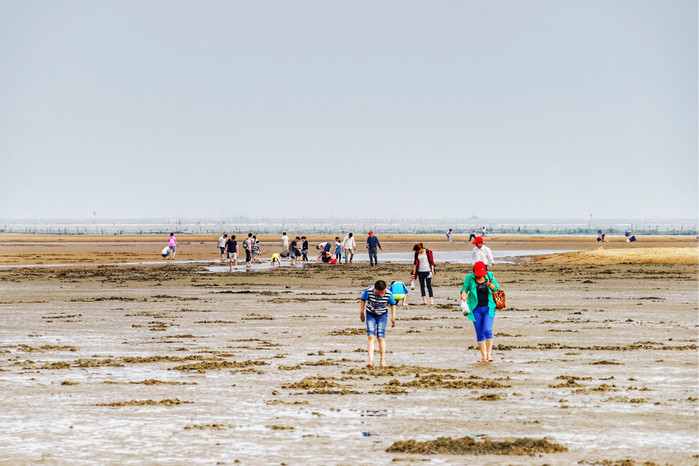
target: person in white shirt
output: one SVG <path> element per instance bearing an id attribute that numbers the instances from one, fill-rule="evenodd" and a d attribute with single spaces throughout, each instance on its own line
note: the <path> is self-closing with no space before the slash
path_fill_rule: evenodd
<path id="1" fill-rule="evenodd" d="M 483 245 L 483 237 L 478 237 L 471 243 L 475 245 L 472 254 L 473 263 L 482 262 L 486 264 L 486 266 L 491 266 L 493 263 L 493 258 L 492 251 L 488 247 Z"/>
<path id="2" fill-rule="evenodd" d="M 290 240 L 286 232 L 283 232 L 283 234 L 281 238 L 281 249 L 284 250 L 288 250 L 289 248 Z"/>
<path id="3" fill-rule="evenodd" d="M 354 251 L 356 248 L 356 243 L 352 233 L 351 232 L 342 240 L 342 247 L 344 251 L 345 259 L 345 264 L 347 264 L 349 258 L 349 263 L 351 263 L 354 255 Z"/>
<path id="4" fill-rule="evenodd" d="M 227 254 L 225 252 L 227 240 L 227 234 L 221 234 L 223 235 L 219 237 L 218 242 L 218 246 L 220 250 L 221 255 L 220 260 L 222 263 L 226 259 L 225 255 Z"/>

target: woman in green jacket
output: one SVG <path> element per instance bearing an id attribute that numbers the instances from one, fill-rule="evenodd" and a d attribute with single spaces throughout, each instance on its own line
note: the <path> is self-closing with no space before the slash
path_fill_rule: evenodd
<path id="1" fill-rule="evenodd" d="M 493 336 L 492 329 L 496 306 L 491 293 L 499 288 L 492 272 L 488 272 L 484 262 L 480 261 L 474 264 L 472 273 L 466 276 L 461 292 L 462 307 L 464 315 L 474 322 L 478 345 L 482 358 L 477 362 L 493 362 L 492 353 Z"/>

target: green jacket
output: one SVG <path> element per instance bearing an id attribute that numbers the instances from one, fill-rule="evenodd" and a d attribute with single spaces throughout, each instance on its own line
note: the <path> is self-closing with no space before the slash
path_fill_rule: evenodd
<path id="1" fill-rule="evenodd" d="M 467 291 L 467 304 L 471 313 L 466 317 L 475 322 L 475 318 L 473 315 L 473 310 L 477 307 L 478 299 L 476 288 L 475 274 L 471 272 L 465 279 L 461 291 Z M 488 288 L 489 292 L 488 303 L 490 317 L 494 317 L 496 305 L 492 296 L 492 292 L 500 288 L 496 280 L 495 280 L 492 272 L 487 272 L 485 279 L 492 279 L 492 283 L 496 286 L 495 290 Z"/>

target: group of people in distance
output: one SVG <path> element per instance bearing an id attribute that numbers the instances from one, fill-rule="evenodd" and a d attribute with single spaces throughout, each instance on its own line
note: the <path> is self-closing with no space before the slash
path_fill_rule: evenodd
<path id="1" fill-rule="evenodd" d="M 224 233 L 219 238 L 217 243 L 220 251 L 220 262 L 228 262 L 231 273 L 234 267 L 238 269 L 239 253 L 239 246 L 234 233 L 229 237 Z M 261 258 L 262 252 L 259 239 L 252 233 L 248 233 L 247 237 L 242 244 L 245 251 L 245 261 L 246 267 L 251 267 L 252 262 L 261 262 Z"/>
<path id="2" fill-rule="evenodd" d="M 335 237 L 334 242 L 321 242 L 316 247 L 319 251 L 316 262 L 328 262 L 340 264 L 343 258 L 346 265 L 353 262 L 356 246 L 354 235 L 350 231 L 341 242 L 339 237 Z M 270 261 L 272 266 L 281 264 L 281 259 L 289 257 L 291 266 L 298 262 L 308 262 L 309 242 L 305 236 L 297 236 L 292 239 L 284 231 L 280 241 L 281 252 L 271 254 Z M 218 239 L 217 244 L 220 251 L 220 262 L 228 262 L 230 271 L 238 267 L 239 255 L 239 248 L 236 235 L 223 233 Z M 260 242 L 255 234 L 249 233 L 247 239 L 242 243 L 246 253 L 245 263 L 249 268 L 253 262 L 261 262 L 261 251 Z M 378 240 L 370 230 L 367 240 L 367 247 L 369 251 L 371 265 L 378 263 L 377 256 L 377 248 L 382 249 Z M 163 249 L 163 257 L 167 257 L 170 253 L 174 258 L 174 246 L 166 253 Z"/>

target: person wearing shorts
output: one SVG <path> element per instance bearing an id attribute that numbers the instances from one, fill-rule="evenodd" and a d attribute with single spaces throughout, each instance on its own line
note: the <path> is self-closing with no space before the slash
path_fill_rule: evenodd
<path id="1" fill-rule="evenodd" d="M 223 262 L 226 257 L 225 254 L 226 245 L 227 241 L 227 234 L 221 234 L 223 235 L 219 237 L 218 242 L 218 246 L 220 250 L 220 261 Z"/>
<path id="2" fill-rule="evenodd" d="M 168 245 L 170 252 L 170 260 L 174 260 L 176 252 L 177 242 L 176 238 L 174 235 L 174 233 L 170 233 L 169 242 L 168 240 Z"/>
<path id="3" fill-rule="evenodd" d="M 374 337 L 378 340 L 380 355 L 380 366 L 385 368 L 385 353 L 386 349 L 385 340 L 385 336 L 388 314 L 388 308 L 390 305 L 392 327 L 396 326 L 395 317 L 396 303 L 392 294 L 387 288 L 386 283 L 382 280 L 377 280 L 374 285 L 365 289 L 361 297 L 360 318 L 361 322 L 366 322 L 368 341 L 368 352 L 369 358 L 367 367 L 374 367 L 373 361 L 374 351 Z"/>
<path id="4" fill-rule="evenodd" d="M 292 266 L 294 264 L 296 259 L 300 260 L 301 256 L 301 252 L 299 248 L 299 244 L 298 244 L 301 240 L 301 238 L 297 236 L 296 238 L 292 240 L 289 246 L 289 252 L 290 262 Z"/>
<path id="5" fill-rule="evenodd" d="M 227 240 L 226 245 L 224 249 L 227 259 L 229 263 L 229 271 L 232 272 L 233 266 L 234 261 L 236 270 L 238 266 L 238 247 L 235 235 L 231 235 L 230 239 Z"/>

